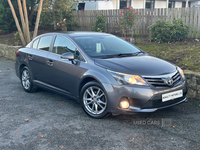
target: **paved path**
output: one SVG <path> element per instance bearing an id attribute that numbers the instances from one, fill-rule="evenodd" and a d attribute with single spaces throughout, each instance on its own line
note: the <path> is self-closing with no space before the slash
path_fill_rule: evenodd
<path id="1" fill-rule="evenodd" d="M 140 150 L 165 150 L 163 149 L 172 150 L 191 150 L 200 149 L 200 101 L 194 100 L 189 100 L 189 101 L 174 107 L 156 111 L 153 113 L 147 113 L 132 115 L 128 115 L 110 116 L 104 119 L 98 120 L 90 118 L 84 113 L 79 104 L 60 95 L 48 91 L 42 90 L 31 94 L 24 92 L 21 86 L 20 81 L 15 75 L 14 66 L 14 61 L 3 59 L 5 58 L 0 58 L 0 139 L 0 149 L 11 150 L 41 150 L 74 149 L 87 149 L 96 150 L 100 149 L 123 150 L 129 149 Z"/>

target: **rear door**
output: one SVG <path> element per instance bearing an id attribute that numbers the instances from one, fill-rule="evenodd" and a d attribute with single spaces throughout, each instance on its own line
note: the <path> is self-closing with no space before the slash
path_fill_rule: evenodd
<path id="1" fill-rule="evenodd" d="M 39 81 L 45 83 L 47 82 L 46 74 L 47 72 L 47 57 L 49 53 L 50 46 L 53 38 L 53 35 L 46 35 L 36 39 L 33 43 L 32 48 L 27 55 L 28 62 L 33 76 L 33 78 L 35 81 Z"/>

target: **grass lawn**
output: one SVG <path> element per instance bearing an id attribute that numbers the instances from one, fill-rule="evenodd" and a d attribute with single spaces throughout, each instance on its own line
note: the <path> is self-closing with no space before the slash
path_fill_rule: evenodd
<path id="1" fill-rule="evenodd" d="M 183 41 L 174 43 L 158 44 L 159 43 L 150 42 L 147 37 L 137 37 L 136 40 L 136 46 L 143 50 L 147 52 L 151 55 L 154 56 L 164 59 L 173 63 L 181 67 L 182 69 L 187 70 L 191 70 L 193 71 L 200 72 L 200 43 L 193 39 L 187 39 Z M 19 39 L 15 39 L 14 34 L 15 32 L 10 34 L 4 35 L 0 35 L 0 42 L 1 44 L 14 45 L 21 45 L 21 41 Z M 38 33 L 41 34 L 49 31 L 44 31 L 42 30 Z M 135 44 L 135 40 L 133 40 L 133 44 Z"/>
<path id="2" fill-rule="evenodd" d="M 136 38 L 136 46 L 145 51 L 149 53 L 150 55 L 158 57 L 164 59 L 173 63 L 185 70 L 192 70 L 198 72 L 200 72 L 200 43 L 193 39 L 187 39 L 183 41 L 174 43 L 170 43 L 160 44 L 152 42 L 149 41 L 148 38 L 144 38 L 140 37 L 141 38 Z M 135 41 L 133 41 L 133 44 L 135 44 Z"/>

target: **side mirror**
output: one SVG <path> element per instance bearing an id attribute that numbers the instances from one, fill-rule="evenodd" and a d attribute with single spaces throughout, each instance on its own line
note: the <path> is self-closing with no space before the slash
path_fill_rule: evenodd
<path id="1" fill-rule="evenodd" d="M 66 52 L 68 53 L 63 53 L 61 56 L 62 59 L 68 59 L 69 61 L 73 61 L 74 59 L 74 54 L 71 52 Z"/>

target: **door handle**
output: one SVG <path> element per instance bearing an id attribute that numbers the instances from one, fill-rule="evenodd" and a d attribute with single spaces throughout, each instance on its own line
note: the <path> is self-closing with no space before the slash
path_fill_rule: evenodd
<path id="1" fill-rule="evenodd" d="M 28 59 L 31 60 L 33 60 L 33 56 L 32 55 L 28 55 Z"/>
<path id="2" fill-rule="evenodd" d="M 53 66 L 53 60 L 47 60 L 47 63 L 49 66 Z"/>

